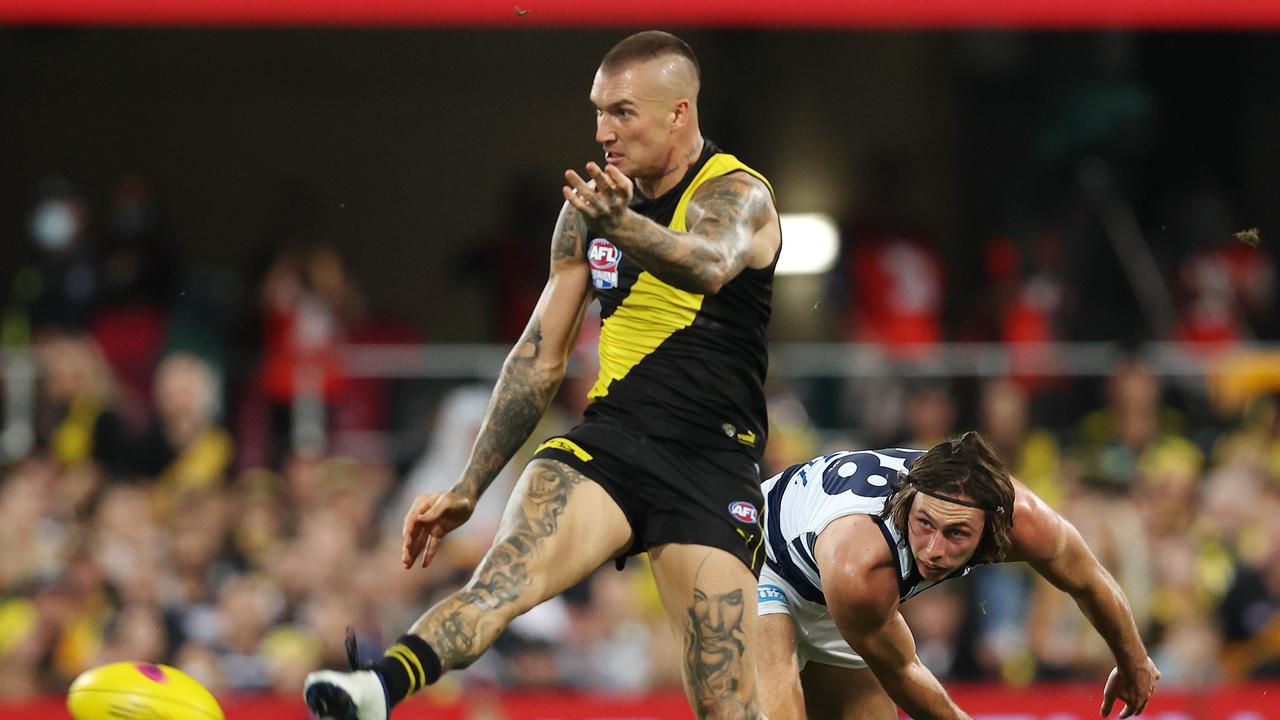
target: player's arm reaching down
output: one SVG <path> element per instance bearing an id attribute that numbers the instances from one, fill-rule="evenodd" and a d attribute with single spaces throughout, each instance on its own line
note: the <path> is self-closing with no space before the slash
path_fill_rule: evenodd
<path id="1" fill-rule="evenodd" d="M 1160 672 L 1148 656 L 1126 599 L 1116 582 L 1092 553 L 1075 527 L 1020 483 L 1015 481 L 1015 506 L 1011 548 L 1006 561 L 1025 561 L 1054 586 L 1070 595 L 1112 651 L 1116 665 L 1105 685 L 1101 715 L 1109 715 L 1116 700 L 1122 700 L 1126 706 L 1118 716 L 1123 718 L 1142 713 L 1154 691 Z"/>
<path id="2" fill-rule="evenodd" d="M 778 226 L 771 193 L 762 181 L 745 173 L 732 173 L 709 180 L 697 188 L 690 200 L 686 215 L 689 231 L 679 232 L 654 222 L 629 209 L 634 190 L 631 179 L 611 165 L 602 170 L 596 163 L 588 163 L 587 171 L 593 183 L 589 183 L 572 170 L 564 173 L 569 185 L 563 188 L 565 198 L 586 217 L 589 223 L 656 277 L 677 288 L 701 294 L 715 294 L 747 266 L 761 267 L 771 262 L 780 241 L 780 232 L 759 232 Z"/>
<path id="3" fill-rule="evenodd" d="M 424 567 L 432 561 L 440 537 L 467 521 L 479 497 L 532 433 L 564 378 L 568 358 L 580 331 L 586 308 L 591 299 L 589 270 L 582 249 L 588 228 L 581 214 L 567 204 L 562 209 L 552 237 L 550 276 L 521 339 L 507 356 L 463 474 L 450 491 L 419 496 L 407 514 L 404 525 L 403 563 L 410 568 L 421 553 Z"/>
<path id="4" fill-rule="evenodd" d="M 918 658 L 912 634 L 898 609 L 898 578 L 881 531 L 870 516 L 852 515 L 835 521 L 819 535 L 814 553 L 824 585 L 824 593 L 832 616 L 846 641 L 866 662 L 890 698 L 914 720 L 968 720 L 969 716 L 956 705 L 936 678 Z"/>

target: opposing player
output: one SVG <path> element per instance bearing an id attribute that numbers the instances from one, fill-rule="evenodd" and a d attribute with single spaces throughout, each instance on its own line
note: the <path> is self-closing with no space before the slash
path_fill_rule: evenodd
<path id="1" fill-rule="evenodd" d="M 1074 527 L 1013 478 L 979 434 L 970 432 L 925 451 L 897 449 L 832 453 L 792 467 L 764 483 L 767 562 L 758 585 L 760 622 L 759 667 L 763 701 L 769 720 L 820 718 L 896 719 L 895 703 L 916 720 L 968 718 L 916 656 L 914 640 L 898 609 L 900 603 L 943 580 L 967 575 L 978 564 L 1024 561 L 1061 590 L 1070 594 L 1111 648 L 1117 665 L 1105 685 L 1101 713 L 1109 716 L 1116 699 L 1125 702 L 1120 718 L 1143 712 L 1160 674 L 1148 656 L 1121 590 L 1089 550 Z"/>
<path id="2" fill-rule="evenodd" d="M 369 670 L 312 673 L 305 683 L 306 702 L 317 715 L 345 720 L 384 720 L 393 706 L 449 670 L 471 665 L 516 616 L 582 580 L 605 562 L 648 551 L 663 604 L 684 641 L 683 668 L 688 696 L 698 718 L 761 718 L 753 662 L 756 575 L 763 559 L 759 463 L 767 426 L 763 388 L 773 272 L 781 247 L 781 231 L 771 189 L 765 178 L 701 136 L 696 103 L 700 80 L 696 57 L 685 43 L 667 33 L 645 32 L 626 38 L 605 56 L 590 90 L 606 166 L 587 164 L 587 178 L 566 171 L 565 203 L 552 239 L 550 277 L 526 330 L 503 368 L 466 468 L 451 492 L 417 497 L 404 522 L 404 566 L 430 562 L 442 537 L 468 519 L 476 500 L 531 432 L 559 386 L 588 304 L 595 296 L 601 303 L 600 369 L 583 422 L 565 435 L 544 441 L 513 490 L 493 546 L 467 585 L 432 608 Z"/>

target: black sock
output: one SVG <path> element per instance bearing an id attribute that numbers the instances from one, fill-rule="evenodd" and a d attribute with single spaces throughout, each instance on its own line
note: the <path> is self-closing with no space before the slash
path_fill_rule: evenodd
<path id="1" fill-rule="evenodd" d="M 404 699 L 437 680 L 441 674 L 441 664 L 435 652 L 425 641 L 414 635 L 404 635 L 397 640 L 374 666 L 374 670 L 381 676 L 386 687 L 390 706 L 394 706 Z"/>

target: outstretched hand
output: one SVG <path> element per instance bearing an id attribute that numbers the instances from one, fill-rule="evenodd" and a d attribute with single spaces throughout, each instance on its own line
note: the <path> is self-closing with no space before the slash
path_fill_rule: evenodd
<path id="1" fill-rule="evenodd" d="M 1149 657 L 1138 667 L 1123 672 L 1117 667 L 1112 670 L 1104 688 L 1104 699 L 1099 713 L 1104 717 L 1108 717 L 1117 699 L 1123 701 L 1125 705 L 1117 717 L 1122 719 L 1141 714 L 1155 690 L 1155 685 L 1161 674 Z"/>
<path id="2" fill-rule="evenodd" d="M 595 162 L 589 162 L 586 166 L 586 171 L 593 183 L 589 183 L 572 170 L 565 170 L 566 186 L 562 187 L 562 192 L 566 200 L 583 214 L 589 225 L 606 232 L 616 229 L 626 216 L 634 193 L 634 186 L 630 178 L 610 164 L 603 169 Z"/>
<path id="3" fill-rule="evenodd" d="M 402 562 L 407 569 L 412 568 L 418 557 L 422 555 L 422 567 L 426 568 L 433 559 L 442 537 L 468 520 L 474 509 L 474 503 L 464 496 L 450 492 L 444 492 L 417 496 L 404 520 Z"/>

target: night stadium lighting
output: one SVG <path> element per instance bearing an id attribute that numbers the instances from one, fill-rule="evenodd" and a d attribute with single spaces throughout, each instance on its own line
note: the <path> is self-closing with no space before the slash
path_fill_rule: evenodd
<path id="1" fill-rule="evenodd" d="M 820 274 L 828 271 L 835 265 L 839 247 L 839 235 L 835 222 L 830 216 L 820 213 L 789 213 L 780 215 L 783 237 L 783 248 L 776 270 L 777 275 Z"/>

